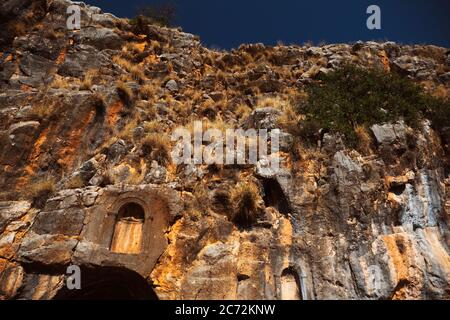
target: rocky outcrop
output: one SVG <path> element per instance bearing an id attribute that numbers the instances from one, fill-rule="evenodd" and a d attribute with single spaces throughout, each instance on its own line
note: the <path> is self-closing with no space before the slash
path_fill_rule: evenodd
<path id="1" fill-rule="evenodd" d="M 42 1 L 7 0 L 0 7 L 0 119 L 0 299 L 46 299 L 81 298 L 66 288 L 68 266 L 80 266 L 87 289 L 97 279 L 103 279 L 104 287 L 81 292 L 85 298 L 125 297 L 117 292 L 130 293 L 129 298 L 190 299 L 450 299 L 450 196 L 447 131 L 436 132 L 426 120 L 411 129 L 403 121 L 375 124 L 367 134 L 368 145 L 364 152 L 347 147 L 340 134 L 320 131 L 312 145 L 281 128 L 280 120 L 293 121 L 288 102 L 304 85 L 346 63 L 399 72 L 423 85 L 430 93 L 449 96 L 448 49 L 431 46 L 405 46 L 392 43 L 359 42 L 353 45 L 287 46 L 244 45 L 227 53 L 202 48 L 198 38 L 180 30 L 148 25 L 143 34 L 127 21 L 81 3 L 82 30 L 66 31 L 66 7 L 73 2 L 64 0 Z M 203 120 L 209 127 L 279 130 L 281 170 L 271 168 L 269 155 L 250 165 L 174 165 L 169 158 L 171 144 L 168 136 L 178 125 L 191 129 L 193 120 Z M 235 194 L 241 185 L 254 186 L 257 217 L 251 226 L 237 225 L 232 218 L 236 208 Z M 34 16 L 20 25 L 15 24 L 24 16 Z M 6 35 L 3 30 L 16 30 Z"/>

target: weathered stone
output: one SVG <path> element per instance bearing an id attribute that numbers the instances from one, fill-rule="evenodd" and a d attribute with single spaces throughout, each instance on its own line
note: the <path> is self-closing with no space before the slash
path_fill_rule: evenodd
<path id="1" fill-rule="evenodd" d="M 3 231 L 6 226 L 11 222 L 21 217 L 26 214 L 29 209 L 30 209 L 31 203 L 26 201 L 9 201 L 5 202 L 0 202 L 0 232 Z"/>
<path id="2" fill-rule="evenodd" d="M 85 45 L 81 44 L 74 47 L 74 49 L 68 52 L 63 62 L 58 69 L 58 74 L 64 76 L 78 77 L 80 78 L 84 76 L 86 70 L 95 69 L 106 66 L 110 64 L 110 57 L 104 52 L 100 52 L 95 48 L 89 45 Z"/>
<path id="3" fill-rule="evenodd" d="M 186 185 L 191 185 L 195 183 L 199 180 L 204 176 L 204 170 L 201 168 L 193 164 L 189 164 L 185 165 L 182 165 L 181 171 L 179 175 L 179 178 L 180 182 Z"/>
<path id="4" fill-rule="evenodd" d="M 84 215 L 84 211 L 78 208 L 69 208 L 65 209 L 46 212 L 42 212 L 37 216 L 36 221 L 33 226 L 33 231 L 38 234 L 58 234 L 70 236 L 75 236 L 79 235 L 83 226 Z"/>
<path id="5" fill-rule="evenodd" d="M 95 159 L 91 159 L 82 164 L 78 171 L 77 171 L 73 173 L 72 178 L 82 179 L 81 180 L 84 184 L 88 183 L 91 178 L 96 174 L 97 170 L 98 163 Z"/>
<path id="6" fill-rule="evenodd" d="M 53 299 L 56 294 L 65 284 L 65 276 L 63 275 L 36 274 L 31 273 L 24 276 L 23 283 L 18 299 L 31 300 L 49 300 Z"/>
<path id="7" fill-rule="evenodd" d="M 36 132 L 40 125 L 40 123 L 36 121 L 27 121 L 25 122 L 21 122 L 13 124 L 9 129 L 9 137 L 13 146 L 17 146 L 18 148 L 22 149 L 28 146 L 28 145 L 32 140 L 36 134 Z"/>
<path id="8" fill-rule="evenodd" d="M 23 238 L 18 254 L 18 258 L 22 261 L 28 263 L 34 262 L 35 263 L 40 263 L 46 265 L 65 265 L 69 263 L 75 247 L 78 241 L 72 238 L 60 235 L 51 235 L 47 234 L 39 235 L 31 231 Z"/>
<path id="9" fill-rule="evenodd" d="M 145 135 L 145 129 L 141 126 L 137 126 L 133 131 L 133 138 L 137 141 L 144 137 Z"/>
<path id="10" fill-rule="evenodd" d="M 161 183 L 165 183 L 166 181 L 167 170 L 162 166 L 158 165 L 157 161 L 152 161 L 152 162 L 149 174 L 146 176 L 145 181 L 148 183 L 154 183 L 158 184 Z"/>
<path id="11" fill-rule="evenodd" d="M 25 54 L 20 63 L 20 70 L 28 77 L 33 77 L 37 79 L 42 81 L 42 77 L 46 74 L 53 65 L 51 61 L 42 57 L 29 53 Z"/>
<path id="12" fill-rule="evenodd" d="M 335 154 L 338 151 L 344 150 L 345 146 L 343 140 L 340 134 L 335 134 L 325 133 L 321 142 L 321 146 L 323 150 L 331 154 Z"/>
<path id="13" fill-rule="evenodd" d="M 393 124 L 376 125 L 372 126 L 371 129 L 376 139 L 378 144 L 389 144 L 394 142 L 398 140 L 404 140 L 405 138 L 406 129 L 403 123 L 397 123 Z"/>
<path id="14" fill-rule="evenodd" d="M 167 103 L 163 102 L 160 102 L 156 103 L 155 107 L 159 115 L 167 115 L 169 113 L 169 109 L 167 105 Z"/>
<path id="15" fill-rule="evenodd" d="M 166 83 L 165 88 L 172 92 L 175 92 L 179 90 L 178 85 L 176 81 L 174 80 L 170 80 Z"/>
<path id="16" fill-rule="evenodd" d="M 100 50 L 107 49 L 117 50 L 121 48 L 124 42 L 118 35 L 111 30 L 107 28 L 82 28 L 79 33 L 77 33 L 75 37 L 75 41 L 79 43 L 91 45 L 95 47 Z"/>
<path id="17" fill-rule="evenodd" d="M 258 161 L 255 168 L 255 171 L 257 175 L 265 178 L 271 178 L 276 176 L 279 172 L 279 168 L 273 167 L 272 164 L 272 159 L 269 155 L 269 157 L 263 157 L 260 159 Z"/>
<path id="18" fill-rule="evenodd" d="M 114 27 L 118 19 L 118 18 L 111 14 L 107 13 L 101 14 L 103 13 L 96 13 L 91 16 L 93 22 L 101 25 L 105 27 L 112 28 Z"/>
<path id="19" fill-rule="evenodd" d="M 23 267 L 18 264 L 8 262 L 7 260 L 0 259 L 0 275 L 1 273 L 0 282 L 0 300 L 12 299 L 15 298 L 20 289 L 22 285 L 25 272 L 24 273 Z"/>
<path id="20" fill-rule="evenodd" d="M 130 147 L 130 146 L 125 143 L 122 139 L 118 139 L 114 144 L 109 147 L 107 152 L 108 156 L 113 162 L 118 160 L 119 158 L 123 156 L 129 151 Z"/>
<path id="21" fill-rule="evenodd" d="M 359 163 L 355 162 L 349 155 L 342 151 L 338 151 L 334 156 L 332 165 L 333 171 L 336 176 L 338 182 L 343 186 L 345 185 L 355 187 L 354 183 L 359 180 L 360 180 L 363 174 L 363 170 Z M 350 193 L 354 190 L 345 190 Z"/>
<path id="22" fill-rule="evenodd" d="M 215 92 L 213 92 L 209 93 L 209 97 L 215 101 L 216 102 L 218 102 L 224 99 L 225 96 L 224 93 L 217 91 Z"/>
<path id="23" fill-rule="evenodd" d="M 95 7 L 76 2 L 81 9 L 81 30 L 65 32 L 69 0 L 40 1 L 7 0 L 0 3 L 0 46 L 0 198 L 15 200 L 42 194 L 43 209 L 32 208 L 29 202 L 9 201 L 0 203 L 0 299 L 45 299 L 100 295 L 97 279 L 106 285 L 108 293 L 142 298 L 188 299 L 449 299 L 450 179 L 446 176 L 447 128 L 439 129 L 429 121 L 415 129 L 400 123 L 377 124 L 371 128 L 375 140 L 361 138 L 356 152 L 341 133 L 320 131 L 312 134 L 312 147 L 300 140 L 293 150 L 293 136 L 280 132 L 280 169 L 271 166 L 269 157 L 260 156 L 256 165 L 157 165 L 160 159 L 179 147 L 163 143 L 148 157 L 143 157 L 141 142 L 146 133 L 168 134 L 178 126 L 190 126 L 191 121 L 207 117 L 226 127 L 274 131 L 287 105 L 258 109 L 272 99 L 291 99 L 296 87 L 320 81 L 318 76 L 350 63 L 362 67 L 397 72 L 425 84 L 427 89 L 444 96 L 448 90 L 449 49 L 430 46 L 370 42 L 316 46 L 285 46 L 243 45 L 228 52 L 203 48 L 197 37 L 176 29 L 150 25 L 142 30 Z M 80 265 L 87 290 L 67 292 L 64 278 L 68 264 Z M 117 94 L 117 81 L 122 79 L 131 90 L 130 100 Z M 241 226 L 235 214 L 257 216 L 253 226 Z M 46 185 L 34 181 L 54 179 L 57 191 L 47 195 Z M 10 32 L 18 20 L 26 23 L 23 35 Z M 249 107 L 252 111 L 248 119 L 242 118 Z M 160 79 L 174 79 L 161 85 Z M 99 187 L 81 187 L 87 183 Z"/>
<path id="24" fill-rule="evenodd" d="M 268 129 L 268 130 L 277 128 L 277 120 L 280 114 L 281 114 L 280 110 L 270 107 L 260 108 L 253 111 L 245 122 L 244 127 L 246 129 L 254 128 L 255 129 Z"/>
<path id="25" fill-rule="evenodd" d="M 88 190 L 82 194 L 82 202 L 85 207 L 89 207 L 95 204 L 95 202 L 98 196 L 98 192 L 94 191 L 96 189 L 92 190 Z"/>

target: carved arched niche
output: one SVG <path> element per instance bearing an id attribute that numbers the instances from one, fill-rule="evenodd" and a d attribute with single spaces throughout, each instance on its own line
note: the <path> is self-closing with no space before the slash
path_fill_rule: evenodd
<path id="1" fill-rule="evenodd" d="M 138 254 L 141 252 L 143 239 L 143 228 L 145 220 L 145 211 L 142 205 L 141 205 L 136 202 L 126 202 L 119 208 L 116 219 L 110 250 L 115 253 L 132 254 Z"/>
<path id="2" fill-rule="evenodd" d="M 296 271 L 291 267 L 289 267 L 282 272 L 281 279 L 281 300 L 303 300 L 301 288 L 301 284 L 300 279 Z"/>

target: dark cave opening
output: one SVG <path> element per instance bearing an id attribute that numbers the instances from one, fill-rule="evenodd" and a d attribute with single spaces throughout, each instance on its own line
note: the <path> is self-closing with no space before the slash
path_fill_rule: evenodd
<path id="1" fill-rule="evenodd" d="M 272 207 L 276 209 L 283 214 L 290 214 L 291 210 L 288 200 L 285 195 L 279 183 L 276 179 L 271 178 L 267 179 L 262 179 L 262 183 L 264 191 L 264 195 L 263 199 L 266 207 Z"/>
<path id="2" fill-rule="evenodd" d="M 405 184 L 401 184 L 399 185 L 394 185 L 389 188 L 389 192 L 393 193 L 398 196 L 400 196 L 405 191 L 406 187 L 406 185 Z"/>
<path id="3" fill-rule="evenodd" d="M 157 296 L 148 282 L 137 273 L 127 269 L 115 267 L 81 267 L 81 289 L 76 289 L 70 290 L 65 286 L 55 295 L 54 300 L 158 300 Z"/>

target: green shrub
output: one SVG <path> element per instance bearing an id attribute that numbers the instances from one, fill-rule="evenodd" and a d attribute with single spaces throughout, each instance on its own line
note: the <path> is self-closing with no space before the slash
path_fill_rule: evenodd
<path id="1" fill-rule="evenodd" d="M 351 146 L 355 146 L 357 141 L 355 130 L 357 126 L 370 126 L 374 124 L 403 119 L 410 127 L 416 127 L 420 119 L 424 117 L 432 120 L 434 127 L 438 130 L 449 124 L 450 106 L 449 101 L 433 97 L 425 93 L 419 85 L 410 80 L 393 73 L 387 73 L 383 71 L 356 67 L 347 65 L 341 69 L 319 76 L 319 82 L 313 83 L 307 86 L 308 98 L 307 102 L 299 105 L 298 112 L 306 115 L 306 123 L 318 123 L 323 129 L 340 132 L 345 135 L 347 141 Z"/>

